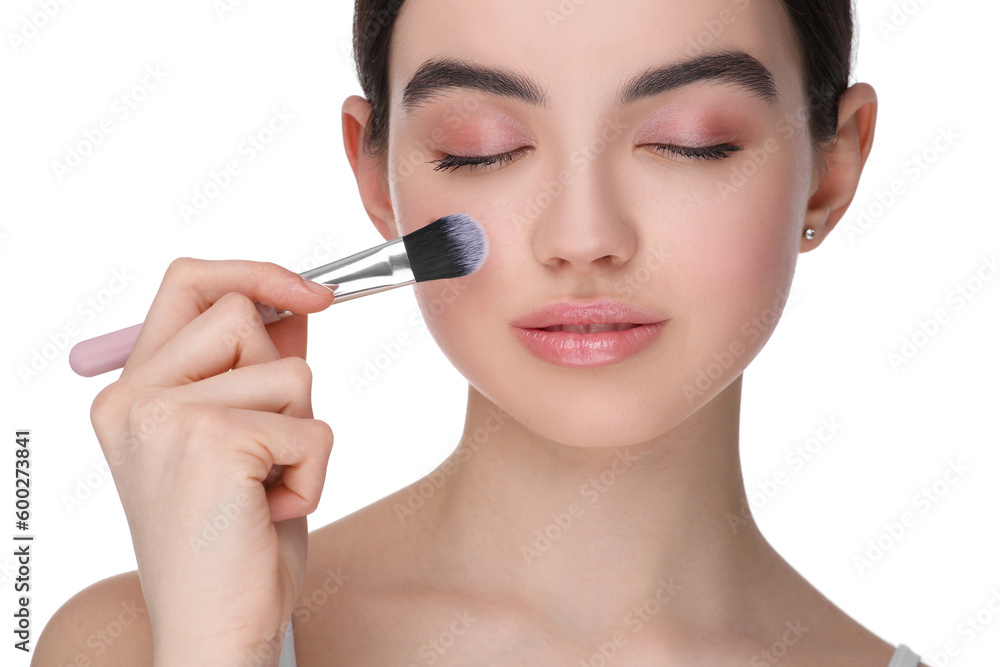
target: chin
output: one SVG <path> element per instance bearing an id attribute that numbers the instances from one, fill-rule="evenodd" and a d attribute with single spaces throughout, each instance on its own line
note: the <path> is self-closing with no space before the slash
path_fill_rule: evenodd
<path id="1" fill-rule="evenodd" d="M 517 372 L 518 363 L 509 361 L 489 368 L 467 368 L 463 373 L 478 392 L 507 412 L 523 426 L 544 439 L 567 446 L 590 448 L 611 448 L 643 445 L 663 435 L 685 420 L 697 408 L 686 402 L 680 392 L 663 385 L 670 380 L 661 376 L 654 385 L 634 383 L 634 374 L 630 382 L 603 381 L 597 374 L 601 369 L 587 371 L 589 378 L 571 379 L 581 371 L 555 368 L 551 370 L 557 377 L 544 380 L 535 372 Z"/>
<path id="2" fill-rule="evenodd" d="M 674 419 L 663 413 L 664 405 L 658 405 L 659 411 L 635 414 L 636 409 L 620 402 L 605 401 L 596 406 L 557 405 L 552 402 L 544 403 L 522 400 L 507 408 L 515 418 L 521 418 L 522 423 L 540 436 L 565 446 L 585 448 L 617 448 L 642 446 L 662 436 L 686 418 L 687 414 L 677 414 Z"/>

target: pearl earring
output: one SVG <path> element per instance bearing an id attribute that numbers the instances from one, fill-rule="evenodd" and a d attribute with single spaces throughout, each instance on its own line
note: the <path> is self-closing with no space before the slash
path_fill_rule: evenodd
<path id="1" fill-rule="evenodd" d="M 808 240 L 812 240 L 815 238 L 816 230 L 812 228 L 807 228 L 804 233 L 804 237 Z"/>

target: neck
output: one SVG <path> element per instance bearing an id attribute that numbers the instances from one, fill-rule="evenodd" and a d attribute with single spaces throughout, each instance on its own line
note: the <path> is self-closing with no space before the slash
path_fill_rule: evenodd
<path id="1" fill-rule="evenodd" d="M 441 485 L 424 508 L 439 544 L 450 545 L 442 571 L 451 582 L 456 572 L 476 571 L 463 582 L 474 594 L 507 602 L 557 622 L 556 632 L 599 638 L 621 631 L 629 635 L 650 623 L 679 633 L 698 628 L 723 628 L 755 617 L 750 586 L 760 581 L 763 567 L 772 553 L 748 513 L 738 449 L 741 376 L 689 419 L 652 441 L 614 448 L 576 447 L 541 438 L 470 386 L 463 442 L 435 473 Z"/>

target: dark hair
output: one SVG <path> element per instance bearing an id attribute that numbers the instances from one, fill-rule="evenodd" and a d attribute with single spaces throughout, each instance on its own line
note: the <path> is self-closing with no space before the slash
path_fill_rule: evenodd
<path id="1" fill-rule="evenodd" d="M 853 34 L 854 30 L 852 0 L 781 0 L 797 35 L 802 56 L 802 67 L 808 104 L 811 137 L 816 147 L 821 147 L 835 137 L 838 121 L 840 96 L 847 89 L 852 65 Z M 405 0 L 355 0 L 353 39 L 355 63 L 360 84 L 372 110 L 364 140 L 364 149 L 373 157 L 385 155 L 388 143 L 389 97 L 388 81 L 389 49 L 396 18 Z"/>

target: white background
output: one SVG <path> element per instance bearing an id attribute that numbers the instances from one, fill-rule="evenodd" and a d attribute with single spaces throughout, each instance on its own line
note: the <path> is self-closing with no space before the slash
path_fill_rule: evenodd
<path id="1" fill-rule="evenodd" d="M 124 513 L 88 419 L 91 400 L 117 373 L 86 379 L 71 373 L 66 355 L 74 342 L 142 321 L 169 261 L 178 256 L 271 260 L 298 271 L 382 242 L 362 207 L 342 144 L 340 113 L 344 98 L 360 91 L 349 56 L 353 2 L 247 0 L 221 18 L 211 1 L 152 3 L 100 0 L 67 3 L 23 45 L 10 42 L 41 9 L 33 0 L 5 0 L 0 16 L 0 137 L 0 277 L 6 308 L 3 338 L 0 503 L 0 601 L 0 664 L 28 665 L 28 657 L 13 648 L 14 430 L 32 429 L 32 644 L 59 605 L 87 585 L 136 566 Z M 858 19 L 860 45 L 855 78 L 875 85 L 880 103 L 876 140 L 857 197 L 837 230 L 818 251 L 801 256 L 790 303 L 773 339 L 746 372 L 741 451 L 749 493 L 782 470 L 788 479 L 771 497 L 755 495 L 756 514 L 765 534 L 798 570 L 850 615 L 888 641 L 908 643 L 931 664 L 987 665 L 1000 653 L 1000 604 L 997 391 L 1000 278 L 988 282 L 960 311 L 948 295 L 1000 251 L 1000 221 L 996 212 L 997 4 L 863 0 Z M 337 305 L 310 322 L 310 363 L 315 372 L 314 407 L 337 434 L 323 500 L 308 522 L 314 529 L 383 497 L 433 469 L 455 447 L 463 424 L 466 383 L 439 351 L 426 329 L 409 324 L 417 307 L 410 288 Z M 266 125 L 277 107 L 296 117 L 199 215 L 186 224 L 178 210 L 228 159 L 241 159 L 239 144 Z M 940 307 L 950 319 L 908 364 L 894 370 L 887 359 Z M 350 382 L 402 330 L 416 339 L 370 386 L 359 391 Z M 79 167 L 59 179 L 52 167 L 107 117 L 115 126 Z M 801 470 L 786 461 L 787 452 L 813 438 L 829 417 L 844 425 Z M 167 74 L 123 120 L 113 101 L 142 83 L 148 66 Z M 924 513 L 913 496 L 942 478 L 952 461 L 970 469 L 954 484 L 937 482 L 943 495 Z M 860 572 L 855 562 L 879 536 L 888 547 L 875 565 Z M 129 276 L 127 285 L 91 315 L 85 300 L 109 297 L 115 270 Z M 885 526 L 910 511 L 918 521 L 896 540 L 887 537 Z M 986 627 L 969 635 L 961 624 L 981 610 Z M 882 209 L 880 202 L 897 179 L 905 191 Z M 958 140 L 937 151 L 934 138 L 949 128 Z M 927 151 L 934 163 L 914 173 L 912 159 Z M 848 236 L 866 210 L 872 221 L 860 236 Z M 954 658 L 934 660 L 951 640 L 959 650 Z M 37 376 L 21 377 L 36 353 Z M 899 30 L 883 32 L 895 9 Z"/>

